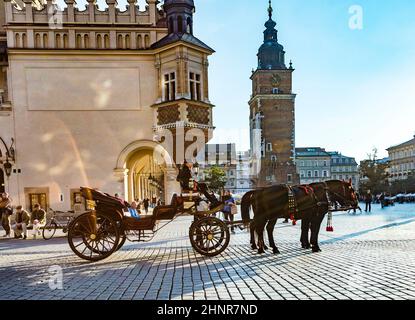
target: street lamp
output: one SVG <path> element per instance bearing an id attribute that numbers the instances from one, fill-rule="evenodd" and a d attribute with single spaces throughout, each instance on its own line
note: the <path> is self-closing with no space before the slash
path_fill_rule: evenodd
<path id="1" fill-rule="evenodd" d="M 4 166 L 5 172 L 7 177 L 9 178 L 12 172 L 12 164 L 7 160 L 9 159 L 7 159 L 3 166 Z"/>

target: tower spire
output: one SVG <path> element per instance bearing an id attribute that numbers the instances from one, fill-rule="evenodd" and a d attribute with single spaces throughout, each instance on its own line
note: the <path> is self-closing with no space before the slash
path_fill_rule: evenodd
<path id="1" fill-rule="evenodd" d="M 269 0 L 269 7 L 268 9 L 269 19 L 273 19 L 272 18 L 273 11 L 272 4 L 271 0 Z"/>

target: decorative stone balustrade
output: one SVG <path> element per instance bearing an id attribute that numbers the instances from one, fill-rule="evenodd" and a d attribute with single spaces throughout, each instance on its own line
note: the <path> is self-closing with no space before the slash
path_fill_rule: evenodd
<path id="1" fill-rule="evenodd" d="M 158 0 L 147 0 L 146 10 L 141 12 L 136 0 L 129 0 L 125 11 L 121 11 L 117 6 L 117 0 L 105 0 L 108 6 L 105 10 L 99 10 L 95 0 L 89 0 L 85 10 L 81 11 L 76 7 L 76 0 L 65 0 L 67 7 L 61 11 L 51 0 L 46 0 L 46 4 L 39 10 L 33 5 L 32 0 L 21 0 L 25 5 L 21 8 L 9 0 L 5 0 L 7 41 L 9 48 L 52 49 L 148 49 L 151 45 L 167 34 L 167 29 L 162 11 L 157 8 Z"/>

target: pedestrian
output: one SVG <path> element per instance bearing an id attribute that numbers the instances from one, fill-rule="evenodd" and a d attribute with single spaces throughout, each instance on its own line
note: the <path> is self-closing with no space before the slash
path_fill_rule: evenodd
<path id="1" fill-rule="evenodd" d="M 382 192 L 382 193 L 379 198 L 382 210 L 385 206 L 385 192 Z"/>
<path id="2" fill-rule="evenodd" d="M 41 208 L 40 204 L 34 204 L 34 209 L 31 215 L 31 224 L 33 228 L 33 235 L 35 239 L 37 235 L 40 235 L 40 228 L 46 225 L 46 214 L 45 210 Z"/>
<path id="3" fill-rule="evenodd" d="M 225 195 L 222 196 L 222 201 L 225 205 L 222 211 L 224 215 L 225 220 L 230 221 L 231 223 L 234 221 L 234 217 L 236 206 L 235 200 L 232 196 L 229 190 L 227 190 L 225 194 Z M 235 233 L 233 224 L 232 226 L 231 224 L 231 233 Z"/>
<path id="4" fill-rule="evenodd" d="M 148 214 L 149 202 L 150 202 L 149 198 L 145 198 L 143 201 L 143 203 L 144 209 L 146 214 Z"/>
<path id="5" fill-rule="evenodd" d="M 368 212 L 368 210 L 370 214 L 371 210 L 371 205 L 373 198 L 370 190 L 368 190 L 365 196 L 365 204 L 366 204 L 365 208 L 365 212 Z"/>
<path id="6" fill-rule="evenodd" d="M 6 238 L 10 237 L 11 226 L 10 225 L 10 216 L 13 214 L 12 201 L 8 193 L 2 193 L 0 200 L 0 215 L 2 227 L 3 227 L 6 233 L 3 237 L 7 237 Z"/>
<path id="7" fill-rule="evenodd" d="M 14 238 L 18 239 L 22 238 L 22 232 L 23 234 L 23 239 L 27 239 L 27 226 L 29 225 L 30 221 L 30 215 L 27 211 L 23 210 L 22 206 L 20 205 L 16 207 L 16 209 L 15 224 L 13 225 L 14 237 Z"/>

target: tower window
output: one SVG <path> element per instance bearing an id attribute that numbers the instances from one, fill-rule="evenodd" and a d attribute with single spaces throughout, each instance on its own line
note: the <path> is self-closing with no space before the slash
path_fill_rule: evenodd
<path id="1" fill-rule="evenodd" d="M 178 28 L 178 33 L 183 33 L 183 19 L 180 15 L 177 20 Z"/>
<path id="2" fill-rule="evenodd" d="M 201 100 L 201 78 L 200 74 L 195 74 L 197 73 L 190 72 L 189 75 L 189 83 L 190 95 L 192 100 Z"/>
<path id="3" fill-rule="evenodd" d="M 175 73 L 173 72 L 171 73 L 165 74 L 164 79 L 164 100 L 167 101 L 175 100 L 176 98 L 176 84 Z"/>
<path id="4" fill-rule="evenodd" d="M 272 152 L 272 143 L 267 143 L 267 150 L 268 152 Z"/>
<path id="5" fill-rule="evenodd" d="M 272 94 L 279 94 L 279 88 L 272 88 Z"/>
<path id="6" fill-rule="evenodd" d="M 288 174 L 287 177 L 287 183 L 292 183 L 292 174 Z"/>

